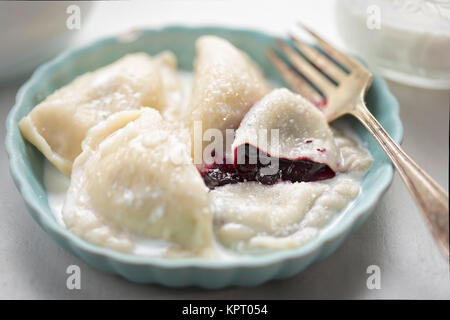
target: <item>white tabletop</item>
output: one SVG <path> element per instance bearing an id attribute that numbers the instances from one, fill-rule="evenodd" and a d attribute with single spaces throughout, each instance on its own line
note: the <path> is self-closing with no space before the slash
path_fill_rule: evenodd
<path id="1" fill-rule="evenodd" d="M 3 178 L 0 189 L 0 298 L 33 298 L 72 299 L 84 298 L 187 299 L 191 298 L 220 299 L 299 299 L 336 298 L 340 299 L 391 298 L 413 298 L 450 299 L 449 264 L 439 252 L 426 228 L 423 220 L 401 180 L 396 173 L 392 184 L 366 223 L 349 237 L 339 249 L 327 259 L 310 267 L 298 275 L 287 280 L 273 281 L 255 288 L 228 288 L 223 290 L 209 291 L 194 288 L 172 289 L 154 285 L 140 285 L 129 282 L 117 276 L 101 273 L 59 247 L 33 220 L 27 212 L 23 202 L 10 177 L 6 152 L 1 150 L 0 162 Z M 285 33 L 296 20 L 302 20 L 339 45 L 340 41 L 334 27 L 333 7 L 334 1 L 270 1 L 247 1 L 245 6 L 239 1 L 211 0 L 207 1 L 167 0 L 163 1 L 95 3 L 89 16 L 82 20 L 82 27 L 72 45 L 80 45 L 103 35 L 116 33 L 138 26 L 157 26 L 171 24 L 215 24 L 254 28 L 280 34 Z M 404 126 L 404 139 L 402 147 L 439 183 L 448 191 L 449 136 L 449 92 L 419 89 L 388 82 L 390 89 L 400 102 L 401 116 Z M 4 84 L 0 89 L 0 140 L 4 141 L 6 131 L 4 127 L 7 114 L 14 103 L 15 94 L 25 79 Z M 68 290 L 66 286 L 66 268 L 73 263 L 81 268 L 81 290 Z M 366 270 L 369 265 L 378 265 L 381 271 L 381 289 L 369 290 L 366 284 L 368 276 Z"/>

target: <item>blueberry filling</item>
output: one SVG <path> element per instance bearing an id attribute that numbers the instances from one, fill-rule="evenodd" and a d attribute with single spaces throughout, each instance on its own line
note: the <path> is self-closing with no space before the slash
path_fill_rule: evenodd
<path id="1" fill-rule="evenodd" d="M 265 185 L 271 185 L 283 181 L 299 182 L 318 181 L 335 177 L 335 173 L 328 165 L 312 161 L 306 158 L 301 158 L 292 160 L 288 159 L 271 157 L 270 155 L 249 144 L 245 144 L 235 149 L 235 157 L 234 164 L 214 164 L 210 167 L 200 170 L 202 176 L 207 187 L 211 189 L 228 184 L 250 181 L 255 181 Z"/>

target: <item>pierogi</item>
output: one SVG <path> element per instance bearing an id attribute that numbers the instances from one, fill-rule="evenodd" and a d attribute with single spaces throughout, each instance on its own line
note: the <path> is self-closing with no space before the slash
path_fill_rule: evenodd
<path id="1" fill-rule="evenodd" d="M 225 40 L 214 36 L 202 36 L 197 40 L 194 72 L 182 88 L 177 74 L 175 56 L 168 52 L 152 57 L 142 53 L 128 55 L 108 66 L 81 76 L 48 97 L 19 123 L 23 136 L 38 148 L 50 162 L 67 176 L 45 173 L 45 183 L 48 190 L 55 190 L 57 176 L 69 182 L 62 204 L 49 191 L 49 203 L 61 223 L 74 234 L 96 245 L 131 254 L 153 256 L 148 249 L 157 248 L 157 256 L 166 258 L 199 257 L 206 259 L 238 259 L 243 256 L 302 246 L 330 226 L 360 193 L 360 182 L 372 163 L 371 156 L 357 140 L 348 137 L 349 129 L 339 130 L 329 126 L 323 113 L 308 101 L 285 88 L 271 89 L 262 72 L 249 56 Z M 222 134 L 225 161 L 205 165 L 202 157 L 208 143 L 202 136 L 210 128 Z M 229 145 L 225 144 L 228 129 L 235 130 Z M 190 92 L 189 98 L 181 92 Z M 267 135 L 262 139 L 261 130 Z M 195 159 L 199 152 L 200 162 Z"/>
<path id="2" fill-rule="evenodd" d="M 177 108 L 179 101 L 179 90 L 176 77 L 176 57 L 170 52 L 164 52 L 153 58 L 144 53 L 138 53 L 130 54 L 115 62 L 94 72 L 87 73 L 78 77 L 69 84 L 53 93 L 40 103 L 25 117 L 21 120 L 19 127 L 24 137 L 33 144 L 66 176 L 70 176 L 73 161 L 81 153 L 81 143 L 89 129 L 115 112 L 140 108 L 145 105 L 169 113 L 173 108 Z"/>
<path id="3" fill-rule="evenodd" d="M 192 153 L 195 162 L 195 156 L 201 155 L 208 142 L 202 139 L 204 132 L 210 129 L 218 130 L 223 138 L 222 153 L 226 153 L 226 129 L 237 129 L 243 117 L 253 104 L 270 91 L 270 87 L 259 68 L 251 60 L 247 54 L 234 47 L 226 40 L 213 36 L 203 36 L 196 41 L 196 57 L 194 67 L 194 76 L 192 88 L 192 93 L 189 105 L 189 113 L 188 122 L 193 140 L 198 143 L 192 145 Z M 196 124 L 200 127 L 195 128 Z"/>
<path id="4" fill-rule="evenodd" d="M 235 139 L 232 145 L 232 150 L 246 144 L 254 146 L 276 158 L 291 159 L 308 159 L 320 163 L 325 163 L 336 172 L 339 164 L 339 154 L 335 144 L 333 134 L 322 113 L 308 101 L 299 95 L 291 92 L 287 89 L 283 88 L 274 90 L 268 94 L 254 105 L 245 116 L 236 132 Z M 264 140 L 264 136 L 261 131 L 268 134 L 273 130 L 279 134 L 273 144 L 271 138 Z"/>
<path id="5" fill-rule="evenodd" d="M 131 237 L 123 234 L 160 239 L 175 243 L 183 248 L 194 250 L 210 245 L 212 238 L 212 216 L 209 209 L 207 190 L 197 170 L 191 162 L 183 133 L 172 129 L 170 124 L 165 121 L 157 111 L 151 108 L 117 113 L 91 129 L 83 142 L 83 151 L 75 160 L 66 201 L 62 210 L 63 219 L 67 228 L 81 237 L 104 246 L 128 252 L 132 248 Z"/>

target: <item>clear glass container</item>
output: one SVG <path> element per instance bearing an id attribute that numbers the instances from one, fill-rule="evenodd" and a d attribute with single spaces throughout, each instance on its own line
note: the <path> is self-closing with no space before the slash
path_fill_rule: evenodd
<path id="1" fill-rule="evenodd" d="M 338 0 L 336 6 L 336 14 L 338 30 L 350 52 L 360 56 L 384 76 L 392 80 L 416 86 L 438 89 L 450 89 L 450 0 Z"/>

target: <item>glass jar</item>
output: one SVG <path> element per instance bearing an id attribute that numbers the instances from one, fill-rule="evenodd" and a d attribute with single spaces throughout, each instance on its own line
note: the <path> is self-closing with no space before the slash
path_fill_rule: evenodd
<path id="1" fill-rule="evenodd" d="M 336 6 L 336 14 L 338 30 L 350 52 L 360 56 L 384 76 L 392 80 L 416 86 L 439 89 L 450 89 L 450 0 L 338 0 Z"/>

